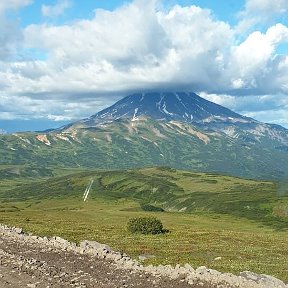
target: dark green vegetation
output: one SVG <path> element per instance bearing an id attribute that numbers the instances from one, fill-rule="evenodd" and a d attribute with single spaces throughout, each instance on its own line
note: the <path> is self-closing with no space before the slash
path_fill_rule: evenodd
<path id="1" fill-rule="evenodd" d="M 129 232 L 133 233 L 150 234 L 160 234 L 165 232 L 163 228 L 163 225 L 161 221 L 155 217 L 138 217 L 130 218 L 127 224 L 127 228 Z"/>
<path id="2" fill-rule="evenodd" d="M 221 271 L 236 272 L 247 270 L 274 275 L 288 282 L 288 241 L 288 195 L 282 192 L 283 197 L 277 196 L 278 185 L 270 182 L 247 180 L 213 174 L 197 173 L 166 168 L 149 168 L 145 169 L 118 171 L 82 171 L 58 170 L 57 173 L 63 176 L 49 178 L 44 175 L 37 179 L 24 177 L 25 183 L 21 185 L 21 177 L 16 175 L 12 178 L 1 180 L 0 191 L 0 223 L 19 226 L 38 235 L 57 235 L 75 241 L 86 239 L 98 241 L 110 245 L 113 249 L 125 252 L 135 257 L 143 254 L 152 256 L 144 263 L 163 264 L 189 263 L 194 267 L 204 265 Z M 152 235 L 132 234 L 126 230 L 129 219 L 139 217 L 157 217 L 170 232 L 164 234 Z M 87 202 L 83 202 L 82 196 L 91 179 L 94 180 Z M 165 210 L 165 212 L 145 211 L 151 206 L 159 210 Z"/>
<path id="3" fill-rule="evenodd" d="M 258 221 L 278 229 L 286 228 L 288 224 L 285 212 L 281 213 L 281 207 L 285 206 L 287 197 L 278 197 L 277 192 L 278 188 L 277 184 L 271 182 L 247 180 L 228 176 L 222 176 L 215 174 L 197 173 L 172 169 L 173 168 L 158 167 L 133 170 L 115 171 L 108 171 L 100 170 L 70 174 L 29 183 L 3 191 L 1 197 L 3 202 L 35 200 L 72 197 L 80 200 L 90 179 L 94 180 L 89 197 L 91 199 L 103 198 L 108 200 L 129 199 L 137 201 L 144 211 L 190 212 L 197 213 L 199 212 L 227 214 Z"/>
<path id="4" fill-rule="evenodd" d="M 206 100 L 193 93 L 181 92 L 152 92 L 150 93 L 138 93 L 125 97 L 111 106 L 90 117 L 54 130 L 43 132 L 16 133 L 11 135 L 0 135 L 0 165 L 23 165 L 20 171 L 15 168 L 3 172 L 5 176 L 22 175 L 33 172 L 42 176 L 49 176 L 50 168 L 85 169 L 130 169 L 156 166 L 160 167 L 165 166 L 193 171 L 225 174 L 252 179 L 287 180 L 288 176 L 287 168 L 288 158 L 288 130 L 281 126 L 263 123 L 236 113 L 226 108 Z M 31 171 L 25 171 L 26 162 L 31 166 Z M 41 172 L 34 167 L 42 167 Z"/>
<path id="5" fill-rule="evenodd" d="M 143 211 L 158 212 L 164 212 L 165 210 L 163 208 L 154 206 L 150 204 L 141 203 L 140 206 Z"/>
<path id="6" fill-rule="evenodd" d="M 97 169 L 130 169 L 139 167 L 164 166 L 206 172 L 214 172 L 255 179 L 279 179 L 287 177 L 288 154 L 286 150 L 277 148 L 284 145 L 288 140 L 287 130 L 283 129 L 275 131 L 269 126 L 254 124 L 251 128 L 244 130 L 233 124 L 213 123 L 208 126 L 195 125 L 173 121 L 169 122 L 144 118 L 141 120 L 132 122 L 131 119 L 123 119 L 93 127 L 83 127 L 79 123 L 60 131 L 53 131 L 49 133 L 21 133 L 10 135 L 0 135 L 0 164 L 21 165 L 28 163 L 34 167 L 43 167 L 47 169 L 54 167 L 62 168 L 67 167 Z"/>

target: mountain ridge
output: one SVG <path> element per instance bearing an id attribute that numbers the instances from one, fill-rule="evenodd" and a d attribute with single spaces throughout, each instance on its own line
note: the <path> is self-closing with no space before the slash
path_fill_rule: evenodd
<path id="1" fill-rule="evenodd" d="M 23 164 L 28 162 L 35 166 L 78 167 L 112 169 L 124 169 L 157 166 L 166 166 L 203 172 L 223 173 L 247 178 L 268 179 L 274 179 L 287 178 L 288 148 L 288 130 L 283 127 L 264 123 L 241 115 L 221 106 L 204 99 L 193 93 L 156 93 L 144 94 L 139 93 L 125 97 L 111 106 L 87 118 L 53 130 L 41 132 L 17 133 L 10 135 L 0 135 L 0 165 Z"/>
<path id="2" fill-rule="evenodd" d="M 281 134 L 288 134 L 288 129 L 279 125 L 260 122 L 252 118 L 244 116 L 218 104 L 212 102 L 203 98 L 192 92 L 151 92 L 147 93 L 137 93 L 126 96 L 111 106 L 104 109 L 89 117 L 61 127 L 62 132 L 69 128 L 76 126 L 83 128 L 90 128 L 111 123 L 115 121 L 126 120 L 133 122 L 150 118 L 157 121 L 176 121 L 191 125 L 198 129 L 205 131 L 226 133 L 230 137 L 237 137 L 237 132 L 232 130 L 242 130 L 247 130 L 248 133 L 257 135 L 265 133 L 271 138 L 273 133 L 275 137 L 281 138 Z M 284 144 L 288 146 L 288 139 L 282 138 Z"/>

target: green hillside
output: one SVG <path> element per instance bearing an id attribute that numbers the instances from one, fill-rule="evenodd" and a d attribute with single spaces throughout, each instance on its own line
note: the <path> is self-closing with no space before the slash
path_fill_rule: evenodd
<path id="1" fill-rule="evenodd" d="M 94 181 L 89 195 L 89 200 L 101 198 L 110 200 L 127 199 L 136 201 L 144 207 L 148 204 L 162 209 L 168 212 L 197 213 L 216 213 L 227 214 L 254 220 L 279 228 L 284 228 L 288 225 L 285 209 L 281 214 L 281 208 L 287 204 L 288 194 L 280 197 L 277 192 L 278 188 L 277 184 L 270 182 L 248 180 L 215 174 L 199 173 L 159 167 L 119 171 L 109 171 L 99 170 L 66 175 L 59 177 L 53 177 L 46 180 L 41 180 L 10 189 L 5 189 L 0 195 L 2 201 L 20 201 L 33 199 L 74 198 L 81 201 L 84 192 L 91 179 Z"/>
<path id="2" fill-rule="evenodd" d="M 232 126 L 227 127 L 235 134 L 230 136 L 221 131 L 198 128 L 189 124 L 175 121 L 167 122 L 150 119 L 145 119 L 134 122 L 127 120 L 119 120 L 96 127 L 86 127 L 76 124 L 63 131 L 54 131 L 47 133 L 21 133 L 10 135 L 0 135 L 0 165 L 24 165 L 28 163 L 34 167 L 42 167 L 106 169 L 128 169 L 153 166 L 167 166 L 181 169 L 205 172 L 214 172 L 248 178 L 261 179 L 282 179 L 286 177 L 288 154 L 285 149 L 277 149 L 283 146 L 283 137 L 271 131 L 273 137 L 253 135 L 258 131 L 248 132 Z"/>
<path id="3" fill-rule="evenodd" d="M 94 240 L 110 245 L 113 249 L 125 252 L 137 258 L 140 254 L 149 257 L 143 263 L 164 264 L 189 263 L 195 267 L 203 265 L 220 271 L 237 273 L 246 270 L 273 275 L 287 281 L 288 221 L 288 196 L 281 190 L 283 197 L 277 194 L 277 183 L 255 181 L 225 176 L 164 168 L 148 168 L 139 170 L 107 171 L 100 170 L 76 172 L 65 170 L 51 171 L 62 176 L 48 178 L 42 174 L 36 179 L 18 176 L 0 181 L 0 222 L 21 227 L 37 235 L 60 236 L 75 241 L 87 239 Z M 130 234 L 126 227 L 129 218 L 139 216 L 155 216 L 160 219 L 169 233 L 151 236 Z M 94 180 L 88 199 L 84 202 L 82 196 L 90 180 Z M 164 212 L 145 211 L 147 207 L 151 210 L 162 208 Z"/>

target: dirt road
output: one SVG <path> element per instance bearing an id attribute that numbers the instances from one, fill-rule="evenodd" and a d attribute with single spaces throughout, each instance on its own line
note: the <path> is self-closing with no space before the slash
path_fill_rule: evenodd
<path id="1" fill-rule="evenodd" d="M 122 270 L 116 267 L 114 262 L 104 259 L 99 259 L 85 255 L 80 255 L 71 251 L 56 250 L 39 246 L 32 242 L 31 244 L 20 241 L 16 238 L 0 235 L 0 288 L 12 287 L 14 288 L 31 287 L 56 287 L 100 287 L 110 288 L 117 287 L 140 287 L 187 288 L 192 288 L 193 286 L 178 280 L 169 280 L 168 278 L 151 276 L 151 274 L 130 270 Z"/>
<path id="2" fill-rule="evenodd" d="M 12 287 L 17 288 L 29 287 L 34 288 L 62 287 L 101 288 L 131 287 L 148 288 L 226 288 L 288 288 L 288 286 L 280 280 L 268 275 L 258 274 L 249 271 L 241 272 L 239 276 L 228 273 L 222 273 L 204 266 L 194 269 L 188 264 L 183 266 L 177 265 L 173 267 L 169 265 L 163 266 L 151 266 L 145 267 L 137 261 L 122 253 L 114 251 L 106 245 L 93 241 L 84 240 L 78 245 L 58 237 L 40 237 L 23 233 L 22 228 L 10 227 L 0 224 L 0 288 Z"/>

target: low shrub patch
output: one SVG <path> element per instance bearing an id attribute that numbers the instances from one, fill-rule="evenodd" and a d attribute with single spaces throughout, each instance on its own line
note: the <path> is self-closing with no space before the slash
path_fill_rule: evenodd
<path id="1" fill-rule="evenodd" d="M 135 218 L 130 218 L 127 225 L 127 229 L 132 233 L 151 234 L 160 234 L 166 232 L 164 231 L 162 222 L 158 219 L 154 217 L 139 217 Z"/>
<path id="2" fill-rule="evenodd" d="M 164 209 L 160 207 L 155 206 L 148 204 L 140 204 L 141 209 L 145 211 L 158 212 L 164 212 Z"/>

